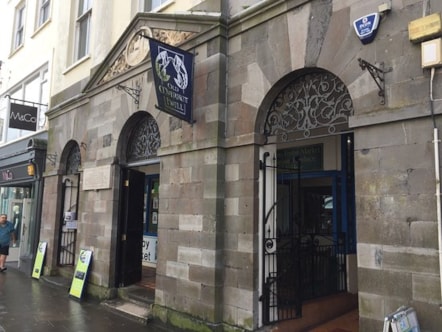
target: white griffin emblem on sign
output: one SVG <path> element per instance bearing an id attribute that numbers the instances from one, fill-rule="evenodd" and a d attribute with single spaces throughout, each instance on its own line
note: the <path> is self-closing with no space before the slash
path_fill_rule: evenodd
<path id="1" fill-rule="evenodd" d="M 184 90 L 188 85 L 188 75 L 181 55 L 171 53 L 172 57 L 167 50 L 161 50 L 158 54 L 155 60 L 155 66 L 158 77 L 164 82 L 168 82 L 171 76 L 167 74 L 167 69 L 171 63 L 172 64 L 176 74 L 176 77 L 174 77 L 174 81 L 176 85 L 180 88 Z"/>

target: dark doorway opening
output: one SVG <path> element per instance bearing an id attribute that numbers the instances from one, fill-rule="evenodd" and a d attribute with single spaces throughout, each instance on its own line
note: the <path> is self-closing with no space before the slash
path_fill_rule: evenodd
<path id="1" fill-rule="evenodd" d="M 130 169 L 124 169 L 122 172 L 122 181 L 121 188 L 119 228 L 118 241 L 119 246 L 118 265 L 118 286 L 122 287 L 131 285 L 140 281 L 142 277 L 142 257 L 143 225 L 144 189 L 144 173 Z"/>

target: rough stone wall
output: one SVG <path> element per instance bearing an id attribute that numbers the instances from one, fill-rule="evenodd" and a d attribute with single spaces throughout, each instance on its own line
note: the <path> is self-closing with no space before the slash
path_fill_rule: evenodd
<path id="1" fill-rule="evenodd" d="M 420 68 L 420 48 L 408 41 L 407 22 L 422 15 L 422 1 L 393 1 L 393 10 L 383 20 L 375 42 L 362 46 L 351 25 L 353 20 L 376 9 L 381 1 L 293 1 L 269 1 L 267 10 L 237 18 L 230 22 L 227 41 L 211 30 L 211 38 L 196 45 L 194 125 L 182 123 L 155 110 L 155 93 L 139 74 L 144 87 L 140 103 L 158 122 L 161 134 L 160 214 L 156 304 L 193 315 L 216 324 L 222 322 L 251 329 L 257 328 L 259 251 L 258 206 L 258 150 L 263 141 L 259 130 L 273 96 L 282 89 L 289 74 L 308 67 L 320 67 L 338 76 L 347 86 L 353 99 L 355 114 L 349 121 L 355 135 L 360 321 L 361 331 L 380 330 L 385 315 L 404 303 L 414 305 L 425 330 L 436 331 L 440 325 L 439 311 L 440 293 L 437 253 L 432 147 L 432 125 L 429 113 L 429 74 Z M 91 107 L 78 106 L 76 112 L 64 112 L 62 120 L 53 119 L 51 123 L 54 138 L 47 151 L 61 151 L 70 138 L 88 144 L 84 155 L 84 168 L 111 163 L 116 155 L 117 140 L 126 120 L 137 110 L 129 96 L 111 89 L 91 100 Z M 113 258 L 109 246 L 115 213 L 115 191 L 82 192 L 82 225 L 78 231 L 85 235 L 78 245 L 97 248 L 97 263 L 92 280 L 101 285 L 108 285 L 106 273 Z M 377 87 L 369 73 L 359 68 L 358 57 L 376 65 L 383 62 L 393 70 L 386 74 L 386 105 L 380 104 Z M 442 3 L 432 1 L 433 11 L 442 10 Z M 111 146 L 103 146 L 103 138 L 111 136 Z M 442 103 L 435 103 L 435 113 L 441 114 Z M 45 191 L 45 199 L 52 199 L 51 190 Z"/>
<path id="2" fill-rule="evenodd" d="M 60 209 L 58 197 L 59 181 L 58 176 L 46 176 L 44 180 L 45 189 L 44 187 L 42 210 L 40 233 L 40 241 L 47 241 L 48 243 L 46 255 L 45 269 L 44 274 L 52 275 L 56 273 L 57 263 L 57 253 L 55 245 L 58 241 L 59 235 L 59 229 L 58 225 L 52 221 L 56 220 Z"/>
<path id="3" fill-rule="evenodd" d="M 190 152 L 162 158 L 162 165 L 160 183 L 161 190 L 160 205 L 161 220 L 158 233 L 159 240 L 158 249 L 156 304 L 182 312 L 190 313 L 207 321 L 215 323 L 220 321 L 220 309 L 221 297 L 223 256 L 222 207 L 223 178 L 222 167 L 224 156 L 215 148 L 200 151 Z"/>
<path id="4" fill-rule="evenodd" d="M 265 15 L 259 15 L 232 25 L 229 47 L 229 107 L 227 127 L 227 142 L 246 144 L 251 141 L 249 123 L 243 120 L 248 117 L 256 117 L 258 129 L 274 91 L 282 88 L 285 75 L 306 67 L 324 68 L 336 75 L 346 84 L 352 97 L 355 115 L 349 121 L 355 134 L 357 217 L 358 239 L 359 289 L 361 331 L 381 330 L 384 316 L 404 304 L 415 306 L 424 330 L 437 330 L 440 325 L 439 310 L 440 296 L 435 209 L 435 194 L 432 125 L 429 109 L 429 71 L 421 68 L 420 46 L 412 44 L 408 39 L 408 22 L 422 16 L 424 2 L 420 1 L 392 1 L 392 12 L 383 17 L 376 39 L 371 44 L 363 45 L 356 36 L 352 24 L 355 19 L 377 10 L 380 1 L 313 1 L 303 4 L 299 1 L 287 1 L 287 8 L 294 8 L 272 19 L 267 18 L 282 8 L 270 5 Z M 370 74 L 359 66 L 358 57 L 378 67 L 383 63 L 393 70 L 385 74 L 386 88 L 386 102 L 382 104 L 378 94 L 379 90 Z M 441 11 L 442 3 L 430 0 L 432 12 Z M 440 90 L 440 76 L 436 70 L 435 93 Z M 435 114 L 441 113 L 441 103 L 434 103 Z M 253 216 L 253 208 L 248 212 Z"/>
<path id="5" fill-rule="evenodd" d="M 226 158 L 222 140 L 224 134 L 225 70 L 224 40 L 222 36 L 216 37 L 196 47 L 193 116 L 195 123 L 191 125 L 170 119 L 168 128 L 161 129 L 161 147 L 158 153 L 161 160 L 160 187 L 160 221 L 158 227 L 158 254 L 155 305 L 191 315 L 211 324 L 220 325 L 223 321 L 223 295 L 222 291 L 224 275 L 223 271 L 225 262 L 224 247 L 225 164 Z"/>
<path id="6" fill-rule="evenodd" d="M 383 325 L 382 319 L 387 313 L 395 311 L 400 305 L 412 305 L 417 311 L 419 320 L 425 330 L 435 331 L 442 322 L 439 313 L 440 292 L 436 214 L 433 144 L 432 139 L 433 132 L 431 119 L 397 122 L 358 130 L 355 142 L 355 155 L 358 231 L 359 301 L 361 328 L 364 331 L 380 330 Z"/>

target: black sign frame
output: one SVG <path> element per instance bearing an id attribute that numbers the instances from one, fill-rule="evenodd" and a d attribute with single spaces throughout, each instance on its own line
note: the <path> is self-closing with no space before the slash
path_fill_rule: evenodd
<path id="1" fill-rule="evenodd" d="M 35 131 L 37 130 L 37 124 L 38 108 L 34 106 L 30 106 L 22 104 L 10 103 L 9 124 L 9 128 L 22 129 L 22 130 Z"/>
<path id="2" fill-rule="evenodd" d="M 149 39 L 152 68 L 158 104 L 156 107 L 160 110 L 189 123 L 193 123 L 192 114 L 193 88 L 193 78 L 194 54 L 151 38 L 145 37 Z"/>

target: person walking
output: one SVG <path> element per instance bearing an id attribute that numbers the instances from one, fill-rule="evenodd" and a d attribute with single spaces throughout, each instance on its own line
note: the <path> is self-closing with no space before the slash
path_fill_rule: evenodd
<path id="1" fill-rule="evenodd" d="M 12 239 L 14 247 L 16 244 L 16 238 L 14 226 L 11 222 L 7 220 L 7 214 L 0 214 L 0 272 L 4 272 L 7 268 L 5 265 L 7 257 L 9 254 L 9 246 Z"/>

